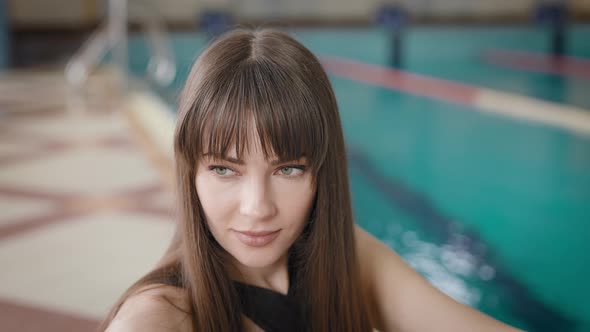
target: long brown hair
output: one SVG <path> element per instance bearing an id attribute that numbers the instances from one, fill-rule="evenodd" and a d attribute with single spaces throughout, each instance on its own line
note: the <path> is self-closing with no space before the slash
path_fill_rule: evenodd
<path id="1" fill-rule="evenodd" d="M 353 223 L 344 140 L 336 100 L 327 76 L 316 57 L 306 48 L 286 33 L 266 29 L 254 30 L 235 30 L 217 39 L 198 58 L 191 71 L 181 97 L 174 142 L 179 210 L 177 230 L 171 245 L 158 267 L 134 284 L 113 308 L 103 323 L 102 329 L 106 328 L 126 298 L 146 287 L 170 278 L 180 279 L 187 293 L 194 330 L 201 332 L 243 331 L 239 299 L 228 273 L 228 255 L 215 240 L 208 228 L 195 186 L 196 166 L 205 153 L 211 153 L 217 157 L 225 157 L 229 148 L 235 146 L 238 159 L 248 147 L 247 134 L 249 128 L 256 128 L 264 154 L 287 161 L 306 156 L 313 176 L 316 194 L 309 221 L 303 233 L 290 250 L 296 265 L 296 289 L 308 328 L 312 331 L 371 331 L 363 294 L 353 232 Z"/>

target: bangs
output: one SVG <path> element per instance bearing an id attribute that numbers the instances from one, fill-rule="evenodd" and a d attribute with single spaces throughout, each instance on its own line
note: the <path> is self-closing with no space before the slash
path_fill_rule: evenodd
<path id="1" fill-rule="evenodd" d="M 305 157 L 311 170 L 317 172 L 325 159 L 328 139 L 327 126 L 323 117 L 318 97 L 304 82 L 298 82 L 276 65 L 250 60 L 231 70 L 231 75 L 215 77 L 209 81 L 209 90 L 199 92 L 207 94 L 208 98 L 197 98 L 195 107 L 197 108 L 196 126 L 198 141 L 191 144 L 196 151 L 188 152 L 199 161 L 205 154 L 224 160 L 234 148 L 238 159 L 242 159 L 245 153 L 251 152 L 257 142 L 267 160 L 277 159 L 283 163 Z"/>

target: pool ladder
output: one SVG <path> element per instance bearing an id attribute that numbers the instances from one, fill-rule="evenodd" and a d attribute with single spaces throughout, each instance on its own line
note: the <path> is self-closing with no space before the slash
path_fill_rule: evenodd
<path id="1" fill-rule="evenodd" d="M 141 22 L 141 26 L 146 35 L 150 52 L 150 58 L 146 70 L 149 78 L 162 87 L 167 87 L 172 83 L 176 75 L 176 63 L 164 25 L 156 14 L 156 8 L 152 0 L 109 0 L 108 5 L 106 22 L 101 25 L 84 43 L 68 62 L 65 69 L 65 77 L 67 85 L 75 91 L 80 91 L 86 87 L 89 77 L 110 51 L 113 62 L 118 69 L 118 75 L 120 80 L 122 92 L 126 92 L 128 85 L 128 62 L 127 41 L 128 31 L 127 27 L 128 17 L 128 6 L 130 6 L 139 17 Z"/>

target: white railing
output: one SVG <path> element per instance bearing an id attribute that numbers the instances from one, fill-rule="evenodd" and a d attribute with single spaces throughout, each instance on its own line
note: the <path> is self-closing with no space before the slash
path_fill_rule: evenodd
<path id="1" fill-rule="evenodd" d="M 176 64 L 164 26 L 156 15 L 156 7 L 148 0 L 138 0 L 129 2 L 128 0 L 108 0 L 107 16 L 104 25 L 98 28 L 68 62 L 65 71 L 66 82 L 74 91 L 83 89 L 88 81 L 90 75 L 100 64 L 108 53 L 111 53 L 113 63 L 120 74 L 121 89 L 125 92 L 128 85 L 128 52 L 127 48 L 128 28 L 128 10 L 131 5 L 135 13 L 141 13 L 139 17 L 142 28 L 146 35 L 150 52 L 149 64 L 146 70 L 149 77 L 159 85 L 167 86 L 174 80 L 176 73 Z"/>

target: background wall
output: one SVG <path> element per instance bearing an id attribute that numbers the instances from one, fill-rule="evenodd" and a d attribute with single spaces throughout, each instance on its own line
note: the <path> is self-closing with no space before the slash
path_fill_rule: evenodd
<path id="1" fill-rule="evenodd" d="M 203 1 L 191 0 L 129 0 L 129 14 L 132 20 L 141 15 L 143 8 L 152 7 L 169 22 L 192 24 L 200 11 L 206 8 L 228 8 L 239 17 L 245 19 L 262 19 L 272 17 L 293 19 L 338 20 L 370 20 L 375 8 L 384 3 L 398 3 L 404 5 L 415 15 L 438 19 L 468 18 L 472 20 L 480 19 L 485 20 L 507 18 L 517 18 L 528 19 L 531 10 L 540 0 L 399 0 L 395 1 L 369 0 L 302 0 L 298 1 L 282 0 L 207 0 Z M 9 14 L 11 22 L 19 26 L 36 25 L 70 24 L 75 25 L 95 23 L 102 17 L 107 1 L 93 0 L 9 0 Z M 569 3 L 575 16 L 590 16 L 590 0 L 570 0 Z"/>
<path id="2" fill-rule="evenodd" d="M 100 15 L 99 11 L 103 5 L 103 1 L 93 0 L 8 0 L 9 8 L 9 15 L 11 23 L 17 26 L 61 25 L 76 25 L 94 23 Z"/>

